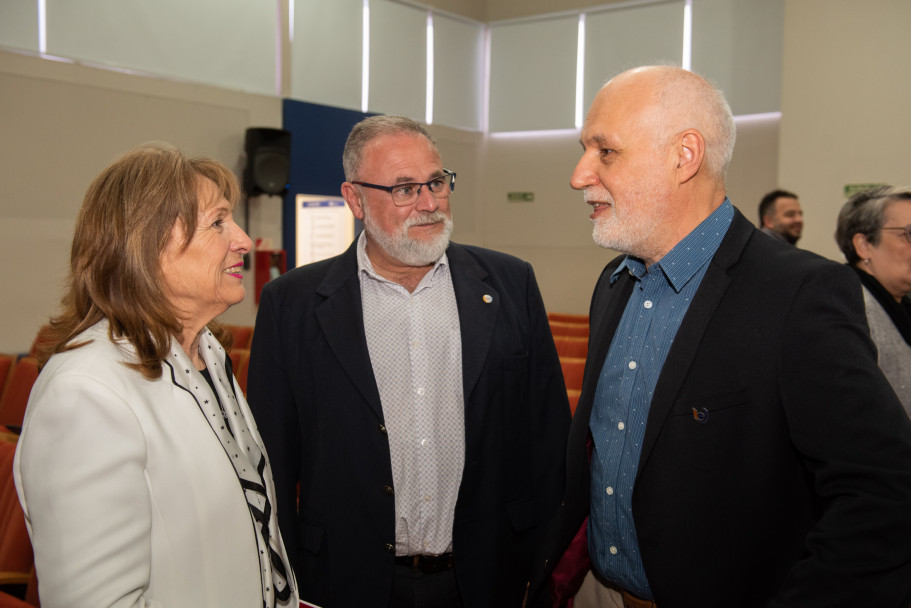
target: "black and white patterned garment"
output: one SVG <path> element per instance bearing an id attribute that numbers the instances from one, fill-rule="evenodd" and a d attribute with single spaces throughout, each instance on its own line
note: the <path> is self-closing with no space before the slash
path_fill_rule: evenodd
<path id="1" fill-rule="evenodd" d="M 173 382 L 193 395 L 203 414 L 221 443 L 234 468 L 246 498 L 254 524 L 261 568 L 264 608 L 297 607 L 297 601 L 293 574 L 279 531 L 277 517 L 272 507 L 275 503 L 274 487 L 264 481 L 271 478 L 271 470 L 260 439 L 251 432 L 253 418 L 244 397 L 237 389 L 226 352 L 208 330 L 204 329 L 199 342 L 199 351 L 212 381 L 211 386 L 175 340 L 172 344 L 172 354 L 167 363 L 171 369 Z"/>

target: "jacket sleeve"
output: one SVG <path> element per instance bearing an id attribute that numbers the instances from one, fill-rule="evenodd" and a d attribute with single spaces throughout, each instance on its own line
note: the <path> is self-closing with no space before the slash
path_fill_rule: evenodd
<path id="1" fill-rule="evenodd" d="M 247 400 L 253 414 L 269 458 L 276 490 L 278 519 L 284 543 L 290 559 L 296 571 L 299 557 L 299 531 L 297 503 L 299 474 L 299 458 L 301 450 L 295 401 L 288 380 L 283 352 L 282 336 L 295 336 L 294 331 L 281 331 L 281 320 L 276 310 L 280 306 L 268 284 L 263 291 L 255 325 L 247 383 Z"/>
<path id="2" fill-rule="evenodd" d="M 540 448 L 534 451 L 534 467 L 541 504 L 544 509 L 538 521 L 549 522 L 559 508 L 564 489 L 566 444 L 571 420 L 568 398 L 559 358 L 547 318 L 545 307 L 531 266 L 528 265 L 528 298 L 535 356 L 532 364 L 530 400 L 534 411 L 528 412 L 535 443 Z"/>
<path id="3" fill-rule="evenodd" d="M 772 607 L 892 606 L 906 608 L 911 600 L 911 424 L 875 362 L 875 352 L 867 330 L 859 287 L 844 267 L 832 266 L 808 279 L 794 300 L 785 325 L 786 337 L 780 363 L 781 395 L 794 447 L 801 454 L 822 513 L 806 539 L 807 556 L 793 567 Z"/>
<path id="4" fill-rule="evenodd" d="M 140 424 L 123 398 L 92 378 L 64 374 L 49 379 L 30 402 L 28 417 L 18 448 L 15 465 L 16 483 L 26 516 L 40 579 L 41 604 L 46 608 L 155 607 L 161 606 L 143 595 L 150 582 L 152 505 L 144 472 L 147 446 Z"/>

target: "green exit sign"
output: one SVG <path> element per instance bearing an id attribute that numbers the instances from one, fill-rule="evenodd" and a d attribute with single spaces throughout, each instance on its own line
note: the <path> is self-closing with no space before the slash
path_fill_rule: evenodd
<path id="1" fill-rule="evenodd" d="M 844 196 L 848 198 L 857 193 L 866 190 L 874 189 L 875 188 L 886 185 L 887 184 L 869 183 L 867 184 L 846 184 L 844 187 Z"/>
<path id="2" fill-rule="evenodd" d="M 534 192 L 508 192 L 508 200 L 511 202 L 534 202 Z"/>

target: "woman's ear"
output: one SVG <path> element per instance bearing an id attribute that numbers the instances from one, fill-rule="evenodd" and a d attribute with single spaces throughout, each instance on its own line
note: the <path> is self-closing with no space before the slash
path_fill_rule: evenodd
<path id="1" fill-rule="evenodd" d="M 861 233 L 855 233 L 852 238 L 852 243 L 856 252 L 861 259 L 867 259 L 870 257 L 873 247 L 865 235 Z"/>

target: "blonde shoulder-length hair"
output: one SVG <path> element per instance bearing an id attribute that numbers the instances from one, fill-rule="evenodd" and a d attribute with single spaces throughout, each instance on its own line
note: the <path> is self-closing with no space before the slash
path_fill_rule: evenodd
<path id="1" fill-rule="evenodd" d="M 127 363 L 150 380 L 161 377 L 161 363 L 167 356 L 172 337 L 180 336 L 182 325 L 165 292 L 161 271 L 161 254 L 172 238 L 172 230 L 178 222 L 186 236 L 181 248 L 187 248 L 196 230 L 203 180 L 210 180 L 233 208 L 240 197 L 239 181 L 227 167 L 209 158 L 188 158 L 171 145 L 154 141 L 129 151 L 100 173 L 89 186 L 76 222 L 70 260 L 70 272 L 60 314 L 51 320 L 44 349 L 38 354 L 41 366 L 53 354 L 80 347 L 85 342 L 73 342 L 76 336 L 104 318 L 109 321 L 109 338 L 125 338 L 136 350 L 138 361 Z M 230 347 L 231 334 L 215 322 L 207 326 L 224 346 Z"/>

